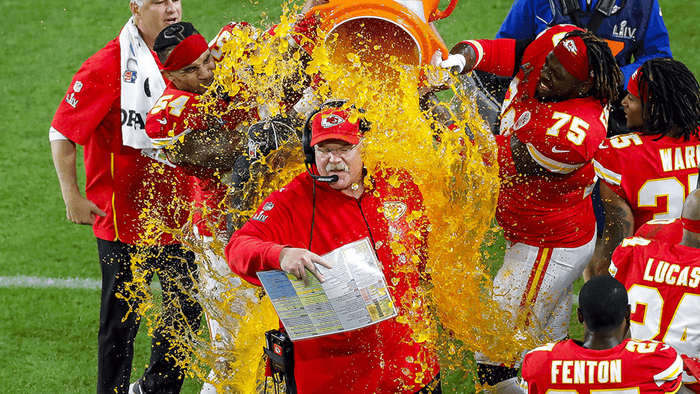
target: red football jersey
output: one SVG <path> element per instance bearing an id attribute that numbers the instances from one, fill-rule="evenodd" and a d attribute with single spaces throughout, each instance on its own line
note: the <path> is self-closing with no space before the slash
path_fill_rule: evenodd
<path id="1" fill-rule="evenodd" d="M 681 242 L 683 235 L 683 225 L 681 219 L 677 218 L 678 219 L 654 219 L 647 222 L 640 227 L 635 233 L 635 237 L 639 237 L 673 244 L 677 244 Z"/>
<path id="2" fill-rule="evenodd" d="M 552 176 L 510 176 L 502 180 L 497 213 L 498 222 L 504 229 L 505 235 L 510 241 L 545 247 L 576 247 L 584 245 L 593 238 L 595 231 L 595 220 L 590 196 L 595 180 L 594 168 L 591 161 L 597 148 L 606 136 L 608 111 L 597 99 L 590 97 L 578 98 L 555 102 L 541 102 L 533 96 L 540 79 L 539 73 L 546 57 L 565 34 L 576 28 L 568 25 L 555 27 L 544 32 L 526 49 L 523 59 L 524 68 L 534 67 L 527 77 L 522 69 L 512 82 L 502 110 L 501 134 L 505 136 L 514 135 L 525 144 L 532 158 L 541 166 L 550 172 Z"/>
<path id="3" fill-rule="evenodd" d="M 199 107 L 201 95 L 176 89 L 172 84 L 168 84 L 162 96 L 156 103 L 147 116 L 146 131 L 154 144 L 159 150 L 158 154 L 159 159 L 174 166 L 167 157 L 166 147 L 173 144 L 194 130 L 217 128 L 229 129 L 238 127 L 245 120 L 254 121 L 258 119 L 255 111 L 233 110 L 220 117 L 207 114 Z M 216 223 L 224 225 L 221 214 L 222 210 L 220 205 L 225 199 L 227 192 L 227 186 L 221 183 L 219 174 L 214 169 L 190 165 L 181 166 L 189 174 L 196 177 L 194 195 L 195 204 L 197 208 L 194 219 L 201 235 L 212 235 L 211 227 Z M 226 101 L 220 99 L 214 111 L 224 112 L 227 105 Z"/>
<path id="4" fill-rule="evenodd" d="M 627 339 L 613 349 L 593 350 L 582 347 L 580 342 L 569 339 L 565 341 L 548 344 L 530 351 L 525 357 L 522 369 L 522 376 L 529 394 L 561 393 L 578 394 L 587 394 L 596 392 L 617 393 L 675 393 L 680 387 L 683 364 L 681 359 L 672 347 L 658 341 L 640 341 Z"/>
<path id="5" fill-rule="evenodd" d="M 697 182 L 700 153 L 700 139 L 692 136 L 687 142 L 680 138 L 649 136 L 632 133 L 606 139 L 595 156 L 595 164 L 596 174 L 618 195 L 628 203 L 633 213 L 635 231 L 643 224 L 652 219 L 674 219 L 680 217 L 685 199 L 691 191 L 695 189 Z"/>
<path id="6" fill-rule="evenodd" d="M 613 253 L 610 271 L 627 288 L 632 309 L 631 324 L 631 337 L 642 340 L 651 339 L 662 341 L 674 347 L 679 353 L 694 357 L 700 356 L 700 261 L 700 249 L 635 237 L 623 239 L 622 243 Z M 684 374 L 684 382 L 697 382 L 692 376 Z"/>

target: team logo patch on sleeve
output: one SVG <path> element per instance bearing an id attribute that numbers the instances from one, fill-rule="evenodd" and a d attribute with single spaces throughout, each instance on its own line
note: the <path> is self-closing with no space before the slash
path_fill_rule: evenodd
<path id="1" fill-rule="evenodd" d="M 251 216 L 251 220 L 257 220 L 255 221 L 265 222 L 266 220 L 269 216 L 264 213 L 271 211 L 274 207 L 274 203 L 270 202 L 268 202 L 262 207 L 261 211 L 257 213 L 252 217 Z"/>
<path id="2" fill-rule="evenodd" d="M 70 93 L 70 94 L 66 96 L 66 102 L 71 106 L 75 109 L 77 105 L 79 100 L 78 101 L 75 97 L 75 93 Z"/>
<path id="3" fill-rule="evenodd" d="M 254 140 L 249 139 L 247 149 L 248 147 L 248 154 L 251 160 L 252 159 L 257 159 L 257 155 L 258 145 Z"/>

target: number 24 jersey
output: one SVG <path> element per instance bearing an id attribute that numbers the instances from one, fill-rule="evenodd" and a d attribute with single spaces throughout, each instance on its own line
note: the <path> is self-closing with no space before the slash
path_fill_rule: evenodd
<path id="1" fill-rule="evenodd" d="M 627 288 L 631 307 L 631 325 L 630 329 L 632 338 L 643 340 L 650 339 L 661 340 L 675 348 L 679 353 L 694 357 L 700 356 L 700 282 L 700 249 L 636 237 L 626 238 L 613 254 L 610 272 Z M 684 383 L 695 383 L 696 379 L 684 373 Z"/>

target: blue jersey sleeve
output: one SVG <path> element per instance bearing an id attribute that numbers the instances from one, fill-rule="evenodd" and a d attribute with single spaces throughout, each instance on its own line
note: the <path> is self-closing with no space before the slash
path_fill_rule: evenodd
<path id="1" fill-rule="evenodd" d="M 496 38 L 527 39 L 532 40 L 542 31 L 546 29 L 548 24 L 553 18 L 551 9 L 547 0 L 514 0 L 510 10 L 496 35 Z"/>
<path id="2" fill-rule="evenodd" d="M 625 88 L 629 79 L 636 70 L 647 60 L 658 57 L 672 57 L 668 32 L 664 22 L 658 0 L 653 0 L 651 13 L 645 35 L 642 39 L 642 43 L 634 53 L 634 62 L 625 66 L 621 67 L 624 77 Z"/>

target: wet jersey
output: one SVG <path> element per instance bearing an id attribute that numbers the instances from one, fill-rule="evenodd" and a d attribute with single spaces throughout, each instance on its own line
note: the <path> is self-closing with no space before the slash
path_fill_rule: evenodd
<path id="1" fill-rule="evenodd" d="M 680 217 L 685 199 L 696 186 L 698 174 L 698 158 L 700 158 L 700 139 L 692 136 L 687 142 L 682 138 L 663 137 L 630 133 L 606 139 L 597 152 L 594 159 L 596 174 L 608 187 L 629 204 L 633 214 L 635 231 L 646 222 L 653 219 L 674 219 Z"/>
<path id="2" fill-rule="evenodd" d="M 564 393 L 589 394 L 597 392 L 617 393 L 632 392 L 641 394 L 650 393 L 675 393 L 681 387 L 681 375 L 683 364 L 681 359 L 672 347 L 660 342 L 627 339 L 620 344 L 610 349 L 600 350 L 592 350 L 583 347 L 580 342 L 569 339 L 561 342 L 548 344 L 530 351 L 525 357 L 522 369 L 522 376 L 527 388 L 527 394 Z"/>
<path id="3" fill-rule="evenodd" d="M 676 349 L 678 353 L 694 357 L 700 356 L 700 314 L 696 313 L 700 310 L 700 249 L 636 237 L 624 238 L 621 245 L 613 253 L 610 271 L 627 288 L 632 311 L 630 329 L 632 338 L 643 340 L 651 339 L 663 341 Z M 684 373 L 684 383 L 696 383 L 696 378 Z"/>

